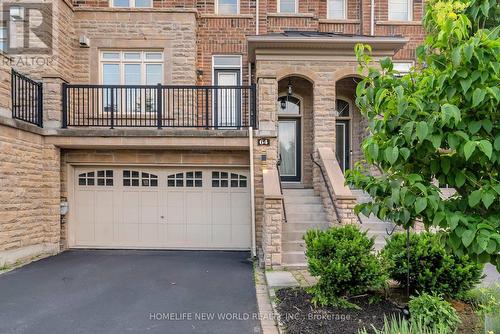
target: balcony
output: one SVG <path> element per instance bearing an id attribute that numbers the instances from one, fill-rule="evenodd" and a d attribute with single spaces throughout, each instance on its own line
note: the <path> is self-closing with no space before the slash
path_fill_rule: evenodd
<path id="1" fill-rule="evenodd" d="M 62 85 L 62 128 L 74 127 L 119 128 L 181 128 L 218 129 L 237 130 L 256 126 L 256 85 L 246 86 L 189 86 L 155 85 L 145 86 L 67 84 Z"/>

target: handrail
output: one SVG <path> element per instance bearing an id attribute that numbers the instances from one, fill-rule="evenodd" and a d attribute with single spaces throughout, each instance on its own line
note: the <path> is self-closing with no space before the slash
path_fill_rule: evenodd
<path id="1" fill-rule="evenodd" d="M 11 72 L 11 93 L 12 117 L 35 125 L 39 127 L 43 127 L 43 86 L 41 82 L 38 82 L 12 69 Z"/>
<path id="2" fill-rule="evenodd" d="M 281 155 L 280 153 L 279 158 L 276 164 L 276 167 L 278 175 L 280 188 L 280 192 L 282 196 L 281 203 L 282 201 L 282 207 L 283 211 L 284 221 L 287 222 L 287 218 L 285 204 L 283 194 L 283 190 L 281 182 L 281 176 L 280 172 L 279 167 L 281 163 Z"/>
<path id="3" fill-rule="evenodd" d="M 333 207 L 335 211 L 337 218 L 337 222 L 341 222 L 338 220 L 340 219 L 340 215 L 337 208 L 335 204 L 334 198 L 327 181 L 325 176 L 323 168 L 314 158 L 313 154 L 311 154 L 311 159 L 313 163 L 317 166 L 318 166 L 324 182 L 330 199 Z"/>

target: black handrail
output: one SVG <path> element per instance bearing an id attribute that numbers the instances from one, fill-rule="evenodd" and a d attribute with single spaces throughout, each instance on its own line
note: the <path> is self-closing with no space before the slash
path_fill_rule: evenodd
<path id="1" fill-rule="evenodd" d="M 279 167 L 281 164 L 281 154 L 279 154 L 279 158 L 276 164 L 276 168 L 277 170 L 280 188 L 280 192 L 282 196 L 281 200 L 283 212 L 284 220 L 286 224 L 287 221 L 286 209 L 283 195 L 283 190 L 281 182 L 281 176 L 280 172 Z"/>
<path id="2" fill-rule="evenodd" d="M 257 128 L 256 101 L 256 88 L 255 84 L 248 86 L 200 86 L 178 85 L 104 85 L 62 84 L 63 128 L 70 126 L 101 127 L 155 127 L 159 129 L 166 127 L 184 128 L 227 129 L 238 129 L 252 127 Z"/>
<path id="3" fill-rule="evenodd" d="M 311 154 L 311 159 L 314 164 L 319 167 L 320 172 L 321 174 L 331 201 L 331 203 L 335 211 L 337 218 L 337 222 L 341 223 L 340 222 L 340 215 L 338 211 L 337 207 L 335 204 L 334 198 L 327 181 L 325 176 L 324 171 L 322 167 L 314 158 L 313 154 Z"/>
<path id="4" fill-rule="evenodd" d="M 11 91 L 12 113 L 12 117 L 35 125 L 39 127 L 43 127 L 43 86 L 41 82 L 37 82 L 22 74 L 12 69 L 11 72 Z"/>

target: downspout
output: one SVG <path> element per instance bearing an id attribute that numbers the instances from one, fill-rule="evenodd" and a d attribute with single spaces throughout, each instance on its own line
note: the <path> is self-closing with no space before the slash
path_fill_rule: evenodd
<path id="1" fill-rule="evenodd" d="M 259 35 L 259 0 L 256 0 L 256 35 Z"/>
<path id="2" fill-rule="evenodd" d="M 251 253 L 252 257 L 256 257 L 256 234 L 255 211 L 255 195 L 254 184 L 255 186 L 254 177 L 254 161 L 253 150 L 254 146 L 253 141 L 253 127 L 249 127 L 248 132 L 249 130 L 249 140 L 250 162 L 250 174 L 251 208 L 251 243 L 252 241 L 251 248 Z"/>
<path id="3" fill-rule="evenodd" d="M 375 12 L 374 7 L 374 0 L 370 0 L 370 35 L 373 36 L 374 34 L 374 16 Z"/>

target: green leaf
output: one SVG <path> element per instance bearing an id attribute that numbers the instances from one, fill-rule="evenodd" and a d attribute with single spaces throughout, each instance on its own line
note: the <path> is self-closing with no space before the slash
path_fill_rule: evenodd
<path id="1" fill-rule="evenodd" d="M 442 141 L 441 135 L 433 135 L 430 137 L 430 141 L 432 142 L 434 148 L 436 149 L 440 148 L 441 144 L 441 139 Z"/>
<path id="2" fill-rule="evenodd" d="M 471 230 L 467 230 L 463 232 L 462 237 L 462 242 L 465 247 L 467 247 L 471 244 L 475 237 L 475 231 Z"/>
<path id="3" fill-rule="evenodd" d="M 481 140 L 478 144 L 480 150 L 490 159 L 491 159 L 492 152 L 493 148 L 491 143 L 487 140 Z"/>
<path id="4" fill-rule="evenodd" d="M 415 210 L 416 214 L 418 214 L 424 210 L 427 206 L 427 199 L 425 198 L 420 197 L 416 199 L 415 206 Z"/>
<path id="5" fill-rule="evenodd" d="M 497 249 L 497 244 L 495 240 L 494 239 L 490 239 L 488 242 L 488 244 L 485 250 L 488 254 L 492 254 L 496 253 Z"/>
<path id="6" fill-rule="evenodd" d="M 481 190 L 474 190 L 468 197 L 468 202 L 470 207 L 474 207 L 480 202 L 481 198 Z"/>
<path id="7" fill-rule="evenodd" d="M 427 137 L 428 131 L 428 127 L 426 122 L 422 121 L 418 123 L 416 129 L 417 136 L 421 143 Z"/>
<path id="8" fill-rule="evenodd" d="M 461 118 L 460 111 L 457 106 L 450 104 L 444 104 L 441 108 L 441 119 L 443 124 L 449 124 L 449 122 L 453 117 L 454 121 L 454 124 L 457 125 L 460 121 Z"/>
<path id="9" fill-rule="evenodd" d="M 454 49 L 453 50 L 451 56 L 453 65 L 457 67 L 458 66 L 460 65 L 461 59 L 461 46 L 459 46 Z"/>
<path id="10" fill-rule="evenodd" d="M 486 94 L 486 90 L 480 89 L 481 88 L 477 88 L 474 90 L 473 97 L 473 102 L 472 107 L 478 106 L 484 99 Z"/>
<path id="11" fill-rule="evenodd" d="M 437 226 L 439 226 L 440 222 L 445 218 L 445 214 L 442 212 L 437 212 L 434 217 L 433 220 L 432 225 Z M 454 229 L 453 227 L 452 230 Z"/>
<path id="12" fill-rule="evenodd" d="M 463 49 L 465 58 L 468 62 L 472 58 L 473 50 L 474 50 L 474 46 L 470 44 L 469 45 L 465 45 Z"/>
<path id="13" fill-rule="evenodd" d="M 487 192 L 482 192 L 481 197 L 481 199 L 485 207 L 488 209 L 494 201 L 495 199 L 495 194 L 489 191 Z"/>
<path id="14" fill-rule="evenodd" d="M 446 176 L 449 172 L 451 167 L 451 164 L 450 159 L 449 159 L 445 157 L 445 158 L 441 160 L 441 165 L 442 171 Z"/>
<path id="15" fill-rule="evenodd" d="M 465 175 L 462 171 L 458 171 L 455 176 L 455 183 L 456 187 L 462 187 L 464 185 L 465 181 L 466 180 Z"/>
<path id="16" fill-rule="evenodd" d="M 480 130 L 481 126 L 481 122 L 479 121 L 473 121 L 468 124 L 469 131 L 473 134 L 477 133 Z"/>
<path id="17" fill-rule="evenodd" d="M 408 160 L 408 159 L 410 155 L 410 150 L 408 148 L 404 147 L 399 150 L 402 157 L 406 160 Z"/>
<path id="18" fill-rule="evenodd" d="M 460 80 L 460 84 L 463 92 L 465 95 L 469 89 L 472 83 L 472 79 L 470 78 L 466 78 L 468 79 L 464 79 Z"/>
<path id="19" fill-rule="evenodd" d="M 467 161 L 469 159 L 475 150 L 477 143 L 473 141 L 468 141 L 464 146 L 464 155 Z"/>
<path id="20" fill-rule="evenodd" d="M 500 135 L 497 135 L 496 140 L 495 138 L 494 146 L 495 150 L 500 151 Z"/>
<path id="21" fill-rule="evenodd" d="M 392 62 L 390 58 L 388 57 L 387 57 L 380 60 L 380 64 L 383 69 L 392 69 Z"/>
<path id="22" fill-rule="evenodd" d="M 399 153 L 399 151 L 397 147 L 387 147 L 384 152 L 385 154 L 386 161 L 388 161 L 391 165 L 395 163 L 398 157 Z"/>
<path id="23" fill-rule="evenodd" d="M 378 144 L 374 143 L 373 142 L 370 146 L 369 144 L 368 151 L 369 153 L 371 158 L 375 160 L 379 159 L 378 158 L 379 147 Z"/>
<path id="24" fill-rule="evenodd" d="M 481 121 L 481 124 L 484 129 L 489 133 L 491 133 L 493 126 L 492 122 L 488 119 L 485 119 Z"/>

